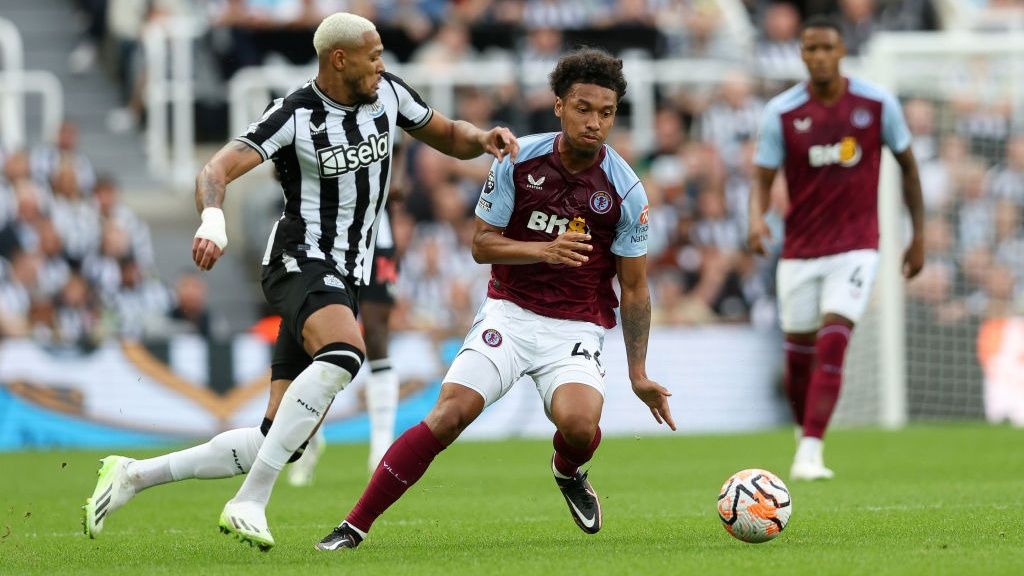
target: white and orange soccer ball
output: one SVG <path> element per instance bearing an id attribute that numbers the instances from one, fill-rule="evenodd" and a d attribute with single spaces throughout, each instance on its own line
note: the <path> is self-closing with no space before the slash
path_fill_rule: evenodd
<path id="1" fill-rule="evenodd" d="M 718 497 L 718 513 L 725 529 L 734 537 L 747 543 L 760 543 L 773 539 L 785 529 L 792 511 L 792 503 L 789 491 L 781 479 L 771 472 L 760 469 L 747 469 L 736 473 L 725 482 Z"/>

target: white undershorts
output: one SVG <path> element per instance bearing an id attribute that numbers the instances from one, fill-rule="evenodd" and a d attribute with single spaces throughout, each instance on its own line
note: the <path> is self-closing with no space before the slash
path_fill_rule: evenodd
<path id="1" fill-rule="evenodd" d="M 862 249 L 811 259 L 781 259 L 778 265 L 776 279 L 782 331 L 788 333 L 810 333 L 821 327 L 823 316 L 828 313 L 837 314 L 855 323 L 859 322 L 867 307 L 878 264 L 878 251 L 870 249 Z"/>
<path id="2" fill-rule="evenodd" d="M 604 369 L 600 363 L 600 353 L 603 347 L 605 328 L 589 322 L 549 318 L 526 310 L 509 301 L 488 298 L 478 313 L 458 355 L 453 362 L 443 381 L 462 385 L 477 391 L 484 399 L 486 408 L 506 394 L 520 377 L 527 375 L 533 379 L 549 415 L 554 390 L 565 383 L 581 383 L 592 387 L 605 396 Z M 462 354 L 468 350 L 476 351 L 491 361 L 497 371 L 481 371 L 470 355 Z"/>

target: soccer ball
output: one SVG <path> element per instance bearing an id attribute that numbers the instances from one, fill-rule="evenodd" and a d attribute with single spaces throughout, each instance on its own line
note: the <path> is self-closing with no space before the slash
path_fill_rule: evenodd
<path id="1" fill-rule="evenodd" d="M 760 469 L 747 469 L 736 473 L 727 480 L 721 489 L 717 505 L 719 516 L 726 531 L 737 539 L 750 543 L 761 543 L 775 538 L 787 525 L 792 509 L 790 493 L 784 483 L 773 473 Z"/>

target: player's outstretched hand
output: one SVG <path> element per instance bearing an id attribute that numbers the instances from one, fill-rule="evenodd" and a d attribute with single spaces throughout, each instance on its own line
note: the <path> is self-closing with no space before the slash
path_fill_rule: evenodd
<path id="1" fill-rule="evenodd" d="M 763 255 L 767 255 L 767 250 L 765 242 L 772 239 L 772 235 L 770 228 L 764 218 L 751 216 L 748 229 L 748 245 L 751 251 L 756 254 Z"/>
<path id="2" fill-rule="evenodd" d="M 665 423 L 674 431 L 676 430 L 676 425 L 672 416 L 669 404 L 668 399 L 672 394 L 668 389 L 648 378 L 643 378 L 632 383 L 632 387 L 634 392 L 649 408 L 656 421 L 660 424 Z"/>
<path id="3" fill-rule="evenodd" d="M 903 271 L 904 275 L 907 279 L 911 279 L 918 275 L 924 266 L 925 256 L 925 252 L 923 242 L 915 237 L 905 252 L 903 262 Z"/>
<path id="4" fill-rule="evenodd" d="M 514 134 L 508 128 L 502 127 L 495 127 L 484 134 L 484 138 L 482 143 L 486 152 L 496 157 L 500 163 L 504 158 L 507 155 L 513 163 L 516 159 L 519 151 L 519 144 Z"/>
<path id="5" fill-rule="evenodd" d="M 592 237 L 588 234 L 575 232 L 565 232 L 557 237 L 554 241 L 548 243 L 543 246 L 540 257 L 542 261 L 551 264 L 562 264 L 574 267 L 580 267 L 589 260 L 588 253 L 592 251 L 592 245 L 588 243 Z"/>

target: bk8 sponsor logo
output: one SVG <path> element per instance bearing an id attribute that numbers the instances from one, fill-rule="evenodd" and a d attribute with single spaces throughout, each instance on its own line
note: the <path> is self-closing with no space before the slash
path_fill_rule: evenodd
<path id="1" fill-rule="evenodd" d="M 862 151 L 855 137 L 844 137 L 839 143 L 811 146 L 808 151 L 809 163 L 812 167 L 820 167 L 838 164 L 844 167 L 851 167 L 857 165 L 862 156 Z"/>

